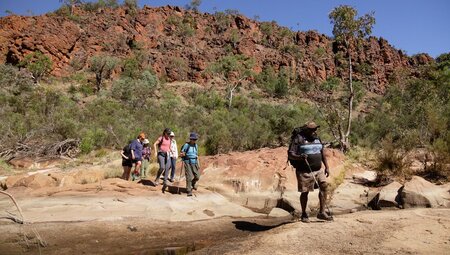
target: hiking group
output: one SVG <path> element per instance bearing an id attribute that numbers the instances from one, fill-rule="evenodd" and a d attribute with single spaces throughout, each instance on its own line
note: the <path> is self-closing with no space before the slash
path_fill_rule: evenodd
<path id="1" fill-rule="evenodd" d="M 197 134 L 193 132 L 189 134 L 189 140 L 181 147 L 179 155 L 174 133 L 167 127 L 153 144 L 153 150 L 159 166 L 155 179 L 153 182 L 155 186 L 159 186 L 161 175 L 164 173 L 162 191 L 165 192 L 169 182 L 173 183 L 175 181 L 176 163 L 179 156 L 181 157 L 182 166 L 185 170 L 187 195 L 192 197 L 192 190 L 197 190 L 197 183 L 200 177 L 199 167 L 198 148 L 197 142 L 198 138 Z M 149 169 L 152 153 L 149 140 L 146 137 L 145 133 L 140 133 L 136 139 L 130 141 L 123 149 L 121 153 L 122 159 L 123 172 L 122 179 L 127 180 L 131 179 L 133 181 L 147 178 L 149 173 Z M 131 171 L 134 164 L 134 172 Z"/>
<path id="2" fill-rule="evenodd" d="M 319 188 L 319 200 L 320 206 L 317 218 L 328 221 L 333 219 L 330 212 L 325 212 L 327 193 L 327 183 L 326 179 L 330 173 L 322 142 L 317 134 L 317 130 L 320 126 L 310 120 L 302 126 L 294 129 L 292 133 L 288 151 L 288 160 L 295 169 L 298 189 L 300 193 L 301 217 L 301 221 L 306 223 L 310 221 L 306 210 L 309 192 L 313 192 L 315 188 Z M 159 185 L 161 175 L 164 173 L 162 191 L 164 192 L 168 185 L 168 182 L 174 182 L 177 157 L 181 156 L 181 161 L 185 171 L 187 196 L 192 196 L 192 190 L 197 190 L 197 183 L 200 177 L 198 151 L 198 147 L 197 142 L 199 136 L 195 133 L 190 133 L 189 140 L 181 147 L 179 156 L 175 135 L 170 129 L 166 128 L 161 136 L 157 138 L 153 145 L 154 150 L 159 166 L 154 183 L 155 187 Z M 131 170 L 134 163 L 135 168 L 131 176 L 132 180 L 142 179 L 147 178 L 152 149 L 149 146 L 149 142 L 144 133 L 140 133 L 139 136 L 124 147 L 121 154 L 123 159 L 122 164 L 124 171 L 122 178 L 129 181 Z M 322 172 L 322 162 L 325 167 Z"/>

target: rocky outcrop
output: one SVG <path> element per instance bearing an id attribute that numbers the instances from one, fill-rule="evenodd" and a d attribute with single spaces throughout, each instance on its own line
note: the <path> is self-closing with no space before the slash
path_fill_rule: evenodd
<path id="1" fill-rule="evenodd" d="M 261 23 L 239 15 L 203 14 L 169 6 L 159 8 L 144 7 L 135 14 L 128 13 L 126 9 L 100 9 L 95 12 L 87 12 L 76 10 L 76 15 L 71 17 L 58 15 L 53 13 L 33 17 L 9 16 L 0 19 L 0 62 L 16 64 L 31 52 L 38 50 L 51 57 L 54 63 L 53 74 L 63 76 L 88 65 L 88 59 L 96 54 L 105 53 L 124 58 L 129 56 L 137 49 L 142 49 L 146 56 L 146 61 L 160 77 L 164 77 L 169 81 L 179 80 L 190 81 L 205 84 L 212 78 L 203 72 L 208 66 L 222 56 L 233 54 L 241 54 L 253 58 L 255 62 L 254 71 L 259 72 L 268 64 L 276 69 L 288 68 L 297 81 L 322 81 L 332 76 L 347 77 L 347 70 L 341 67 L 346 63 L 345 50 L 326 36 L 313 31 L 295 33 L 272 23 Z M 429 63 L 432 59 L 426 55 L 421 55 L 411 58 L 394 48 L 385 39 L 372 37 L 360 47 L 352 49 L 352 57 L 354 61 L 355 78 L 365 80 L 369 90 L 378 93 L 384 93 L 386 84 L 396 70 Z"/>
<path id="2" fill-rule="evenodd" d="M 418 176 L 413 176 L 411 180 L 407 182 L 403 185 L 397 182 L 394 182 L 386 186 L 382 187 L 376 196 L 367 205 L 373 209 L 380 209 L 388 207 L 406 208 L 417 207 L 429 207 L 434 208 L 443 207 L 450 208 L 450 185 L 436 185 Z"/>
<path id="3" fill-rule="evenodd" d="M 356 173 L 352 176 L 353 182 L 357 184 L 367 185 L 375 183 L 377 179 L 377 174 L 375 171 L 371 171 L 367 170 L 367 171 Z"/>
<path id="4" fill-rule="evenodd" d="M 406 183 L 401 191 L 401 196 L 403 205 L 405 208 L 414 207 L 450 207 L 450 195 L 448 186 L 437 186 L 433 184 L 418 176 L 414 176 L 411 181 Z"/>

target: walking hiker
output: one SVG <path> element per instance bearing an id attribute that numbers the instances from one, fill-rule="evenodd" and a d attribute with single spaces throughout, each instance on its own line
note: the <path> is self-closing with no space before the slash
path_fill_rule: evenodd
<path id="1" fill-rule="evenodd" d="M 170 135 L 171 131 L 169 128 L 165 128 L 162 135 L 154 142 L 154 149 L 159 164 L 159 168 L 155 181 L 155 185 L 159 185 L 159 180 L 160 176 L 164 170 L 164 178 L 163 187 L 162 189 L 164 193 L 164 191 L 167 186 L 168 174 L 171 162 L 170 159 L 169 154 L 171 143 L 169 135 Z"/>
<path id="2" fill-rule="evenodd" d="M 143 142 L 142 161 L 142 166 L 140 174 L 141 175 L 141 179 L 145 179 L 147 176 L 149 168 L 151 155 L 151 149 L 149 146 L 149 140 L 147 139 L 146 138 Z"/>
<path id="3" fill-rule="evenodd" d="M 298 185 L 298 191 L 301 192 L 300 199 L 301 208 L 302 212 L 301 217 L 301 222 L 309 222 L 309 218 L 306 210 L 308 199 L 308 195 L 310 191 L 314 191 L 315 183 L 318 183 L 319 192 L 320 210 L 316 218 L 329 221 L 334 218 L 325 211 L 327 192 L 327 184 L 326 179 L 329 175 L 329 168 L 323 149 L 323 145 L 316 132 L 319 126 L 311 121 L 299 128 L 297 128 L 292 132 L 291 141 L 288 152 L 288 158 L 292 166 L 296 169 L 296 173 Z M 323 162 L 325 169 L 321 171 Z"/>
<path id="4" fill-rule="evenodd" d="M 180 151 L 180 155 L 182 158 L 185 167 L 186 183 L 187 196 L 192 196 L 192 189 L 197 190 L 197 183 L 200 177 L 199 166 L 198 149 L 198 145 L 195 143 L 198 139 L 198 135 L 195 133 L 190 133 L 189 142 L 185 143 L 182 147 Z"/>
<path id="5" fill-rule="evenodd" d="M 131 145 L 132 141 L 133 140 L 129 141 L 127 145 L 122 149 L 121 153 L 122 159 L 123 173 L 121 178 L 125 180 L 127 180 L 130 178 L 130 174 L 133 162 L 132 163 L 131 154 Z"/>
<path id="6" fill-rule="evenodd" d="M 178 149 L 176 141 L 174 132 L 172 132 L 170 133 L 171 145 L 169 155 L 171 163 L 171 167 L 170 180 L 168 181 L 173 182 L 174 182 L 174 179 L 176 171 L 176 163 L 178 156 Z"/>
<path id="7" fill-rule="evenodd" d="M 142 163 L 142 153 L 143 147 L 142 143 L 145 139 L 145 133 L 141 132 L 138 136 L 137 139 L 133 140 L 130 146 L 131 148 L 131 152 L 133 163 L 135 164 L 135 168 L 132 174 L 132 179 L 133 181 L 139 178 L 140 170 Z"/>

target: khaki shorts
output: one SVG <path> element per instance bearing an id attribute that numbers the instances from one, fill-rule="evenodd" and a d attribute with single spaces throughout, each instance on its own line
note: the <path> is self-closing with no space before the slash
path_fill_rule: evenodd
<path id="1" fill-rule="evenodd" d="M 325 189 L 327 184 L 326 179 L 326 177 L 323 170 L 315 171 L 311 173 L 312 172 L 305 172 L 297 170 L 296 169 L 296 174 L 298 185 L 298 191 L 301 192 L 307 192 L 314 191 L 315 182 L 313 176 L 314 174 L 315 178 L 319 184 L 321 189 Z"/>

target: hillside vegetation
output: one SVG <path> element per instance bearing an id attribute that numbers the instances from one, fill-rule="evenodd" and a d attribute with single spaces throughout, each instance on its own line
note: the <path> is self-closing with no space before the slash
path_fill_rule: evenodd
<path id="1" fill-rule="evenodd" d="M 41 156 L 75 156 L 103 147 L 120 148 L 140 131 L 145 131 L 153 141 L 165 127 L 171 127 L 182 141 L 190 131 L 198 131 L 204 155 L 278 146 L 287 144 L 292 129 L 311 119 L 315 119 L 322 127 L 320 131 L 323 141 L 334 143 L 334 137 L 328 125 L 330 113 L 325 105 L 346 105 L 346 72 L 345 47 L 318 32 L 294 32 L 270 22 L 256 22 L 232 11 L 204 14 L 175 7 L 151 8 L 121 7 L 89 4 L 74 9 L 72 14 L 65 6 L 53 13 L 37 17 L 10 16 L 1 19 L 0 96 L 0 156 L 6 161 L 22 155 Z M 353 146 L 382 151 L 377 153 L 379 171 L 388 174 L 403 173 L 408 167 L 408 154 L 418 148 L 425 150 L 424 173 L 432 178 L 448 178 L 450 159 L 450 93 L 449 54 L 444 54 L 435 61 L 425 55 L 410 57 L 393 48 L 385 40 L 371 37 L 361 45 L 352 45 L 356 115 L 350 139 Z"/>

